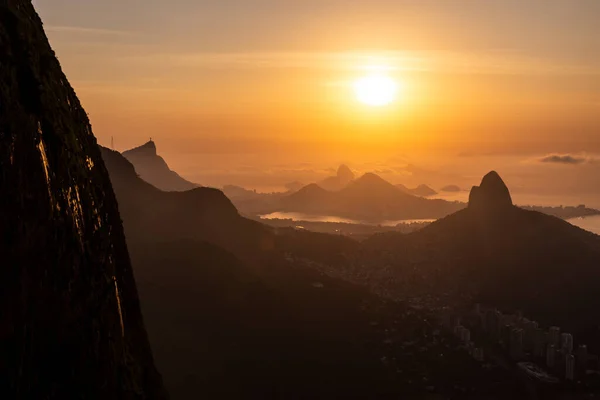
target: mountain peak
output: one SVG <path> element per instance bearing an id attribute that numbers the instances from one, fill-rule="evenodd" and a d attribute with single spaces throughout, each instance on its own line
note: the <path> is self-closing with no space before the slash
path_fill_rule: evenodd
<path id="1" fill-rule="evenodd" d="M 374 181 L 382 181 L 385 180 L 378 175 L 372 172 L 368 172 L 363 175 L 363 176 L 359 178 L 359 180 Z"/>
<path id="2" fill-rule="evenodd" d="M 496 171 L 492 171 L 486 175 L 485 175 L 480 185 L 473 187 L 470 194 L 469 203 L 469 208 L 486 209 L 493 209 L 506 208 L 513 205 L 512 199 L 508 188 L 500 176 Z"/>
<path id="3" fill-rule="evenodd" d="M 129 150 L 124 152 L 123 154 L 140 154 L 155 156 L 157 155 L 157 148 L 155 143 L 151 138 L 148 142 L 138 147 Z"/>
<path id="4" fill-rule="evenodd" d="M 347 165 L 343 164 L 338 168 L 337 175 L 337 177 L 346 182 L 349 182 L 355 179 L 355 175 L 352 171 Z"/>
<path id="5" fill-rule="evenodd" d="M 357 184 L 362 185 L 378 185 L 393 186 L 388 182 L 377 174 L 369 172 L 370 173 L 366 173 L 358 179 L 356 181 Z"/>
<path id="6" fill-rule="evenodd" d="M 200 186 L 188 181 L 183 178 L 174 171 L 171 170 L 165 160 L 157 154 L 157 146 L 151 138 L 148 142 L 140 146 L 124 152 L 122 154 L 133 166 L 142 179 L 160 189 L 164 191 L 184 191 L 191 190 Z"/>
<path id="7" fill-rule="evenodd" d="M 318 183 L 321 187 L 329 191 L 336 191 L 340 190 L 345 187 L 349 184 L 355 179 L 355 175 L 349 167 L 345 165 L 341 165 L 338 169 L 336 175 L 326 178 Z"/>
<path id="8" fill-rule="evenodd" d="M 398 193 L 403 193 L 403 192 L 380 176 L 374 173 L 366 173 L 359 178 L 355 180 L 346 188 L 355 191 L 359 191 L 356 193 L 364 193 L 377 194 L 381 195 L 384 194 L 393 196 Z"/>

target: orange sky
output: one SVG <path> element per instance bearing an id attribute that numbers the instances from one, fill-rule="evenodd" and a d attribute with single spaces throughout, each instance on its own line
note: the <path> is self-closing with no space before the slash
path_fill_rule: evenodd
<path id="1" fill-rule="evenodd" d="M 317 164 L 323 168 L 344 161 L 363 166 L 404 155 L 434 169 L 447 164 L 459 154 L 484 155 L 489 154 L 522 155 L 522 159 L 548 153 L 600 153 L 600 27 L 600 2 L 593 0 L 471 1 L 311 0 L 288 2 L 269 0 L 172 1 L 145 0 L 91 2 L 78 0 L 36 0 L 36 4 L 61 63 L 91 117 L 95 135 L 101 144 L 108 145 L 112 135 L 120 151 L 154 138 L 172 166 L 190 172 L 198 168 L 233 169 L 255 164 Z M 401 99 L 389 106 L 374 110 L 355 101 L 351 83 L 367 73 L 366 65 L 384 65 L 402 87 Z"/>

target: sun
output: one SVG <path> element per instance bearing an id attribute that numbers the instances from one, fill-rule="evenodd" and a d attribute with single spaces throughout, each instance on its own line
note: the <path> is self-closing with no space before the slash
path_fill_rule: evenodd
<path id="1" fill-rule="evenodd" d="M 395 80 L 388 76 L 380 74 L 373 74 L 361 78 L 354 82 L 354 89 L 355 95 L 358 101 L 368 106 L 379 107 L 388 105 L 395 101 L 397 97 L 399 87 L 397 82 Z"/>

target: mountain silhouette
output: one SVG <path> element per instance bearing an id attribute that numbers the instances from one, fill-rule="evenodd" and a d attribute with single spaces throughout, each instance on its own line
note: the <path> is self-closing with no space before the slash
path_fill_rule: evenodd
<path id="1" fill-rule="evenodd" d="M 288 191 L 292 192 L 296 192 L 300 190 L 304 187 L 307 186 L 301 182 L 297 181 L 294 181 L 286 184 L 285 183 L 285 187 Z"/>
<path id="2" fill-rule="evenodd" d="M 151 140 L 139 147 L 123 152 L 123 156 L 131 162 L 142 179 L 160 189 L 166 191 L 187 191 L 200 186 L 186 180 L 170 169 L 165 160 L 157 154 L 157 150 L 155 142 Z"/>
<path id="3" fill-rule="evenodd" d="M 447 185 L 442 188 L 441 191 L 444 192 L 452 193 L 461 192 L 462 190 L 459 186 L 455 185 Z"/>
<path id="4" fill-rule="evenodd" d="M 273 209 L 276 209 L 279 201 L 286 193 L 261 193 L 254 190 L 250 190 L 234 185 L 227 185 L 223 187 L 223 192 L 232 202 L 239 211 L 248 215 L 258 215 L 271 213 Z"/>
<path id="5" fill-rule="evenodd" d="M 203 187 L 184 192 L 165 192 L 142 180 L 137 174 L 133 165 L 120 153 L 101 147 L 102 156 L 108 170 L 117 198 L 128 242 L 150 241 L 197 240 L 215 244 L 235 253 L 247 255 L 260 251 L 267 250 L 272 247 L 272 233 L 270 229 L 259 223 L 242 217 L 232 203 L 220 190 Z"/>
<path id="6" fill-rule="evenodd" d="M 161 378 L 155 368 L 140 309 L 139 300 L 114 193 L 86 114 L 62 70 L 46 38 L 41 22 L 30 1 L 11 0 L 0 2 L 0 223 L 2 265 L 0 273 L 0 398 L 10 399 L 166 399 Z"/>
<path id="7" fill-rule="evenodd" d="M 310 213 L 320 213 L 334 197 L 333 193 L 326 190 L 317 184 L 311 184 L 306 186 L 297 192 L 283 198 L 282 200 L 282 204 L 285 209 L 292 211 L 298 211 Z"/>
<path id="8" fill-rule="evenodd" d="M 429 197 L 434 196 L 438 193 L 435 190 L 428 186 L 424 184 L 422 184 L 415 188 L 411 189 L 402 184 L 399 184 L 395 186 L 404 192 L 413 195 L 420 197 Z"/>
<path id="9" fill-rule="evenodd" d="M 388 304 L 363 289 L 326 275 L 288 254 L 297 249 L 318 255 L 347 246 L 346 238 L 284 229 L 273 230 L 241 217 L 228 199 L 216 189 L 200 188 L 181 193 L 163 192 L 139 178 L 132 164 L 116 151 L 101 149 L 118 198 L 134 265 L 138 274 L 142 304 L 156 358 L 174 399 L 207 398 L 331 398 L 332 392 L 337 397 L 383 398 L 402 395 L 417 398 L 426 391 L 427 384 L 413 385 L 413 375 L 399 373 L 381 362 L 382 354 L 401 365 L 410 364 L 415 374 L 443 384 L 442 393 L 455 394 L 455 387 L 468 387 L 482 395 L 498 391 L 495 382 L 509 382 L 487 371 L 447 343 L 436 338 L 424 315 L 410 311 L 402 304 Z M 389 339 L 392 329 L 394 341 L 413 344 L 382 348 L 381 343 Z M 304 189 L 309 195 L 330 194 L 316 184 Z M 356 182 L 357 190 L 370 181 L 381 183 L 375 175 Z M 516 390 L 512 385 L 504 385 L 502 391 L 506 396 Z M 434 362 L 441 351 L 445 354 L 445 363 Z M 351 250 L 358 246 L 351 240 Z"/>
<path id="10" fill-rule="evenodd" d="M 502 211 L 503 209 L 510 208 L 513 204 L 512 199 L 508 188 L 497 172 L 493 171 L 484 176 L 480 186 L 473 187 L 470 193 L 469 204 L 469 208 L 476 209 L 485 210 Z"/>
<path id="11" fill-rule="evenodd" d="M 594 299 L 600 279 L 600 237 L 576 227 L 563 220 L 534 211 L 527 211 L 514 206 L 508 189 L 498 174 L 492 172 L 485 176 L 480 186 L 474 187 L 471 193 L 469 207 L 440 220 L 417 232 L 408 235 L 384 234 L 374 236 L 364 243 L 364 248 L 372 254 L 386 252 L 390 259 L 377 259 L 377 265 L 393 265 L 387 274 L 395 286 L 394 291 L 417 294 L 453 293 L 458 297 L 465 297 L 507 310 L 523 310 L 527 315 L 548 325 L 557 324 L 580 330 L 592 321 L 600 319 L 600 309 Z"/>
<path id="12" fill-rule="evenodd" d="M 355 175 L 349 167 L 345 165 L 342 165 L 338 168 L 336 176 L 329 177 L 317 183 L 324 189 L 330 191 L 337 191 L 343 188 L 355 179 Z"/>
<path id="13" fill-rule="evenodd" d="M 332 215 L 360 220 L 373 221 L 430 218 L 437 218 L 445 216 L 464 207 L 463 203 L 453 203 L 442 200 L 431 200 L 418 197 L 406 193 L 377 175 L 372 173 L 368 173 L 355 180 L 342 189 L 336 192 L 330 192 L 315 184 L 308 186 L 297 192 L 281 198 L 281 211 L 299 212 L 322 215 Z"/>

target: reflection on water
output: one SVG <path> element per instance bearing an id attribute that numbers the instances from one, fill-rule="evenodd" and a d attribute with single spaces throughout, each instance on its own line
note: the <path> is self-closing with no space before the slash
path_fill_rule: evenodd
<path id="1" fill-rule="evenodd" d="M 334 216 L 322 216 L 291 212 L 276 212 L 269 214 L 259 216 L 263 219 L 273 219 L 292 220 L 296 222 L 301 221 L 312 222 L 335 223 L 339 223 L 356 224 L 378 226 L 393 227 L 399 224 L 422 223 L 430 223 L 436 221 L 432 219 L 398 220 L 386 220 L 377 222 L 358 220 Z M 594 233 L 600 235 L 600 216 L 591 216 L 593 217 L 578 218 L 567 220 L 572 224 L 586 230 Z"/>
<path id="2" fill-rule="evenodd" d="M 302 213 L 290 212 L 277 212 L 259 216 L 263 219 L 286 219 L 296 221 L 335 223 L 340 223 L 355 224 L 393 227 L 399 224 L 422 223 L 427 223 L 434 222 L 434 219 L 395 220 L 371 221 L 358 220 L 334 216 L 325 216 L 311 215 Z"/>
<path id="3" fill-rule="evenodd" d="M 572 224 L 586 230 L 600 235 L 600 216 L 591 216 L 593 217 L 578 218 L 567 220 Z"/>

